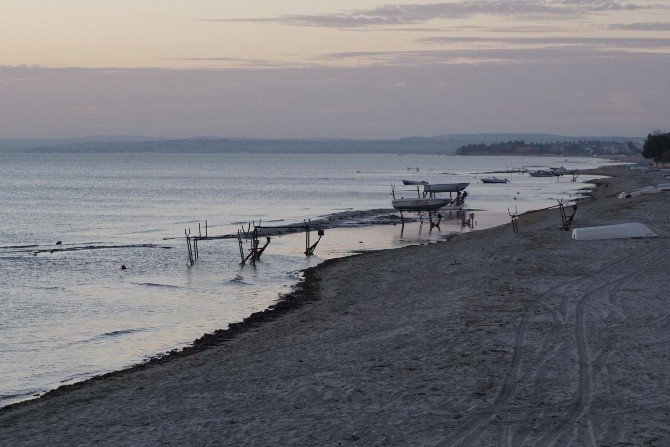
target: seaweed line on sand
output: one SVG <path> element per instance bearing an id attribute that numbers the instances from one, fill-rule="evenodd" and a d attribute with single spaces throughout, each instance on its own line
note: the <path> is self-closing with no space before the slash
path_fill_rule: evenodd
<path id="1" fill-rule="evenodd" d="M 224 343 L 260 325 L 274 320 L 289 312 L 318 299 L 316 288 L 319 278 L 316 273 L 317 269 L 340 262 L 351 256 L 327 260 L 316 266 L 303 270 L 303 279 L 297 284 L 293 286 L 291 292 L 281 295 L 278 301 L 262 311 L 254 312 L 240 322 L 230 323 L 227 329 L 218 329 L 210 333 L 206 333 L 187 346 L 149 357 L 143 361 L 125 368 L 98 375 L 75 383 L 62 385 L 39 396 L 39 399 L 54 396 L 84 387 L 91 383 L 117 377 L 157 365 L 166 363 L 172 360 L 194 354 Z M 17 402 L 0 408 L 0 414 L 16 407 L 30 403 L 36 399 Z"/>

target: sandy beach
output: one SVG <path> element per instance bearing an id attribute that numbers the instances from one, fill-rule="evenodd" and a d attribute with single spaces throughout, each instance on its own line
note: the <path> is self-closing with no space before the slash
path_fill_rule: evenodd
<path id="1" fill-rule="evenodd" d="M 622 166 L 602 170 L 615 177 L 601 180 L 591 199 L 580 202 L 573 227 L 639 222 L 649 225 L 659 238 L 577 241 L 560 229 L 560 211 L 553 209 L 520 217 L 520 235 L 513 234 L 509 225 L 462 235 L 447 242 L 365 254 L 327 262 L 306 272 L 306 280 L 286 301 L 241 323 L 202 339 L 185 352 L 53 391 L 45 396 L 0 410 L 0 446 L 266 445 L 361 446 L 670 446 L 670 305 L 668 301 L 670 212 L 668 192 L 625 199 L 615 198 L 619 192 L 666 182 L 659 173 L 645 173 Z"/>

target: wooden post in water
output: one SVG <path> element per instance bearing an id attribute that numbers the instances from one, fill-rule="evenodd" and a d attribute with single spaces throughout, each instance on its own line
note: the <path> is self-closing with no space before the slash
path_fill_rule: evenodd
<path id="1" fill-rule="evenodd" d="M 237 236 L 239 247 L 240 254 L 241 258 L 241 262 L 240 265 L 242 266 L 245 264 L 246 260 L 244 254 L 244 249 L 242 239 L 242 235 L 240 230 L 237 231 Z"/>
<path id="2" fill-rule="evenodd" d="M 189 229 L 188 233 L 186 229 L 184 230 L 187 244 L 188 256 L 188 264 L 190 267 L 194 263 L 192 247 L 191 244 L 190 231 Z"/>
<path id="3" fill-rule="evenodd" d="M 511 223 L 514 235 L 515 234 L 519 234 L 518 222 L 517 217 L 518 211 L 516 205 L 515 206 L 515 212 L 513 215 L 508 207 L 508 214 L 510 215 L 511 219 Z"/>

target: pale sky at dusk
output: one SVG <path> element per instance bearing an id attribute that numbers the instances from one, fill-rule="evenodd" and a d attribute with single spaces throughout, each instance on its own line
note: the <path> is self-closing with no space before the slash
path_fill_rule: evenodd
<path id="1" fill-rule="evenodd" d="M 440 3 L 424 1 L 384 2 L 365 0 L 332 2 L 260 0 L 245 2 L 218 0 L 2 0 L 0 6 L 0 137 L 47 137 L 124 134 L 180 137 L 201 135 L 241 137 L 324 137 L 383 138 L 465 132 L 545 132 L 569 135 L 644 135 L 652 130 L 670 128 L 670 0 L 454 0 Z"/>

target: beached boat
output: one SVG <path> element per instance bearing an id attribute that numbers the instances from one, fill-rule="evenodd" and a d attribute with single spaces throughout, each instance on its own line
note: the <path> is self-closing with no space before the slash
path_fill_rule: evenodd
<path id="1" fill-rule="evenodd" d="M 538 170 L 530 172 L 529 171 L 530 176 L 535 177 L 554 177 L 555 175 L 552 171 L 544 170 Z"/>
<path id="2" fill-rule="evenodd" d="M 402 198 L 392 200 L 392 207 L 401 211 L 435 211 L 448 205 L 453 201 L 450 199 L 426 198 L 418 198 L 406 199 Z"/>
<path id="3" fill-rule="evenodd" d="M 482 183 L 492 184 L 497 183 L 507 183 L 510 181 L 506 178 L 498 178 L 494 176 L 492 177 L 481 178 Z"/>
<path id="4" fill-rule="evenodd" d="M 449 184 L 429 184 L 424 186 L 424 193 L 443 193 L 447 192 L 452 193 L 457 193 L 462 191 L 468 187 L 470 183 L 451 183 Z"/>
<path id="5" fill-rule="evenodd" d="M 404 185 L 428 185 L 429 183 L 430 182 L 424 181 L 405 180 L 401 180 Z"/>

